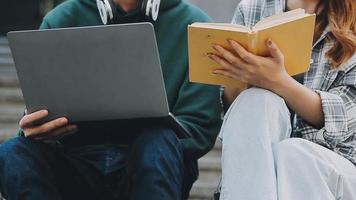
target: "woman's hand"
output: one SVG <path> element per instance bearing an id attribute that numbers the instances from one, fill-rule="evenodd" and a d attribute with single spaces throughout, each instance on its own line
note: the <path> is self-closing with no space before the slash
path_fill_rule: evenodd
<path id="1" fill-rule="evenodd" d="M 218 45 L 213 46 L 217 53 L 209 56 L 221 66 L 214 72 L 223 75 L 242 81 L 247 82 L 248 84 L 263 88 L 270 90 L 282 97 L 289 106 L 300 116 L 316 128 L 320 128 L 324 126 L 324 116 L 321 103 L 321 99 L 319 94 L 299 83 L 289 76 L 284 67 L 284 57 L 277 45 L 270 40 L 267 41 L 267 45 L 270 53 L 270 57 L 263 57 L 254 55 L 248 52 L 240 45 L 237 42 L 229 40 L 229 43 L 233 51 L 231 52 Z"/>
<path id="2" fill-rule="evenodd" d="M 284 57 L 282 53 L 279 49 L 276 44 L 269 39 L 266 43 L 270 53 L 270 57 L 265 57 L 257 56 L 247 51 L 237 42 L 232 40 L 227 40 L 233 51 L 230 51 L 218 45 L 213 45 L 213 47 L 216 51 L 216 54 L 210 54 L 209 57 L 219 65 L 218 69 L 214 71 L 214 73 L 222 75 L 245 82 L 251 85 L 267 89 L 273 91 L 277 93 L 278 86 L 282 84 L 285 79 L 289 78 L 289 76 L 285 69 L 284 64 Z"/>
<path id="3" fill-rule="evenodd" d="M 43 119 L 48 116 L 48 111 L 46 110 L 42 110 L 30 114 L 26 114 L 20 121 L 19 124 L 22 129 L 26 137 L 37 140 L 46 141 L 53 141 L 58 140 L 70 134 L 74 134 L 78 129 L 76 125 L 69 125 L 68 123 L 68 119 L 64 118 L 59 118 L 55 120 L 37 126 L 36 127 L 35 122 Z"/>

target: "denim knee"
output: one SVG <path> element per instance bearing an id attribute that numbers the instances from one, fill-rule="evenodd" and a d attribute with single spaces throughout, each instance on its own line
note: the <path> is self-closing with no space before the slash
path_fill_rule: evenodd
<path id="1" fill-rule="evenodd" d="M 16 155 L 21 154 L 26 148 L 27 150 L 26 143 L 27 143 L 24 138 L 20 137 L 16 137 L 18 138 L 11 139 L 4 143 L 0 145 L 0 167 L 4 165 L 2 164 L 7 160 L 11 159 L 12 158 Z"/>
<path id="2" fill-rule="evenodd" d="M 179 140 L 175 134 L 171 129 L 159 128 L 153 128 L 144 130 L 136 141 L 132 148 L 132 151 L 129 157 L 128 172 L 130 177 L 132 190 L 131 197 L 134 199 L 159 199 L 176 200 L 181 199 L 182 193 L 184 171 L 182 147 Z"/>
<path id="3" fill-rule="evenodd" d="M 131 155 L 129 160 L 135 160 L 136 165 L 148 170 L 156 168 L 163 162 L 170 162 L 178 167 L 183 168 L 183 153 L 182 146 L 178 138 L 175 134 L 171 129 L 163 128 L 154 128 L 143 131 L 136 141 Z"/>
<path id="4" fill-rule="evenodd" d="M 34 164 L 34 160 L 42 162 L 46 162 L 52 159 L 50 155 L 50 150 L 51 150 L 50 146 L 42 142 L 33 140 L 23 137 L 17 137 L 6 142 L 0 145 L 0 173 L 7 173 L 7 175 L 10 175 L 10 171 L 17 173 L 15 174 L 20 174 L 26 170 L 28 165 Z"/>

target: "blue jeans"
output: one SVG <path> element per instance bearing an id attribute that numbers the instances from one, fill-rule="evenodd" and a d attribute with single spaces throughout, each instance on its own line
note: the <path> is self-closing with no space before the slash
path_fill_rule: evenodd
<path id="1" fill-rule="evenodd" d="M 29 199 L 40 200 L 46 199 L 51 200 L 63 199 L 67 200 L 92 199 L 107 199 L 160 200 L 182 200 L 182 185 L 184 173 L 184 165 L 182 149 L 180 142 L 172 130 L 165 128 L 143 129 L 129 145 L 106 144 L 80 145 L 74 143 L 70 145 L 59 144 L 55 145 L 20 137 L 10 140 L 0 146 L 0 191 L 7 200 L 25 200 Z"/>

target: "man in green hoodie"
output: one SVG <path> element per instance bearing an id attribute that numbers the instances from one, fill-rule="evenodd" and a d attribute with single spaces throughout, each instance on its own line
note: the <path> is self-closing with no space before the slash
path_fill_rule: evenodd
<path id="1" fill-rule="evenodd" d="M 211 20 L 202 11 L 182 0 L 161 0 L 158 19 L 154 20 L 148 18 L 142 10 L 142 5 L 148 1 L 134 0 L 116 0 L 112 2 L 116 13 L 112 20 L 113 24 L 130 23 L 147 21 L 152 22 L 155 28 L 170 110 L 192 135 L 192 138 L 178 139 L 173 131 L 163 126 L 146 126 L 134 121 L 124 122 L 111 121 L 70 125 L 67 119 L 62 118 L 35 127 L 33 122 L 48 115 L 48 111 L 41 111 L 25 115 L 20 122 L 22 136 L 11 140 L 0 146 L 0 191 L 8 200 L 17 199 L 129 199 L 178 200 L 187 198 L 192 185 L 198 175 L 197 160 L 208 152 L 213 146 L 220 127 L 220 104 L 218 87 L 189 83 L 188 76 L 187 37 L 187 25 L 196 22 L 206 22 Z M 40 29 L 101 25 L 104 20 L 99 14 L 96 0 L 68 0 L 53 10 L 44 19 Z M 47 140 L 58 142 L 48 144 Z"/>

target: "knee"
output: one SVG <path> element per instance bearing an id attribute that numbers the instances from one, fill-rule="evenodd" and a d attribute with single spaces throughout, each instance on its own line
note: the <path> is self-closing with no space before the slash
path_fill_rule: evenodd
<path id="1" fill-rule="evenodd" d="M 225 116 L 225 118 L 222 130 L 229 130 L 230 133 L 223 133 L 223 140 L 230 135 L 237 137 L 241 137 L 241 134 L 245 134 L 249 138 L 253 137 L 260 138 L 262 133 L 273 134 L 265 136 L 273 136 L 279 133 L 283 134 L 283 136 L 289 133 L 291 129 L 290 118 L 290 113 L 283 99 L 276 94 L 267 90 L 258 88 L 251 88 L 242 92 L 237 98 Z M 261 129 L 268 129 L 268 131 L 258 131 Z"/>
<path id="2" fill-rule="evenodd" d="M 9 167 L 11 168 L 15 168 L 23 166 L 28 160 L 32 160 L 36 155 L 46 151 L 47 150 L 43 148 L 44 144 L 38 141 L 36 141 L 23 137 L 18 137 L 13 139 L 12 139 L 0 145 L 0 167 L 5 168 Z"/>
<path id="3" fill-rule="evenodd" d="M 147 170 L 151 170 L 156 168 L 163 164 L 168 164 L 183 167 L 183 156 L 181 143 L 173 131 L 169 129 L 161 128 L 156 128 L 143 131 L 136 141 L 132 153 L 131 158 L 135 161 L 136 165 Z"/>
<path id="4" fill-rule="evenodd" d="M 272 92 L 271 91 L 259 88 L 251 88 L 242 92 L 235 100 L 231 106 L 230 113 L 241 113 L 246 116 L 247 114 L 250 115 L 262 116 L 266 115 L 270 116 L 276 114 L 280 115 L 286 118 L 289 118 L 290 113 L 283 98 Z"/>
<path id="5" fill-rule="evenodd" d="M 251 88 L 246 90 L 245 90 L 237 97 L 236 101 L 245 103 L 250 105 L 253 104 L 257 106 L 260 105 L 266 105 L 266 104 L 270 106 L 281 106 L 281 104 L 284 108 L 285 104 L 284 99 L 282 98 L 278 95 L 268 90 L 259 88 Z"/>
<path id="6" fill-rule="evenodd" d="M 307 150 L 303 148 L 303 147 L 306 142 L 309 142 L 304 139 L 298 138 L 290 138 L 278 143 L 273 146 L 273 150 L 276 162 L 291 163 L 295 163 L 295 161 L 297 161 L 299 157 L 304 156 L 305 156 L 303 152 Z"/>
<path id="7" fill-rule="evenodd" d="M 19 180 L 24 177 L 31 173 L 30 172 L 27 167 L 29 163 L 27 158 L 30 157 L 32 149 L 27 138 L 18 137 L 10 140 L 0 145 L 0 175 L 1 179 L 0 182 L 4 183 L 11 180 Z"/>
<path id="8" fill-rule="evenodd" d="M 7 160 L 8 160 L 14 157 L 15 156 L 20 155 L 26 153 L 26 152 L 28 148 L 26 142 L 24 138 L 19 137 L 17 138 L 16 138 L 9 140 L 6 142 L 0 145 L 0 162 L 3 163 Z"/>

